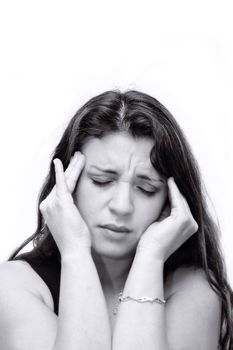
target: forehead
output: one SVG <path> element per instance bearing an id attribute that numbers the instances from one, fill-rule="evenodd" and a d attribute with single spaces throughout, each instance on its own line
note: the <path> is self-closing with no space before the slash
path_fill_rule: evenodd
<path id="1" fill-rule="evenodd" d="M 149 138 L 134 138 L 130 135 L 126 133 L 116 133 L 112 134 L 109 134 L 100 139 L 98 138 L 93 138 L 88 141 L 83 147 L 82 151 L 86 158 L 86 167 L 96 166 L 100 166 L 104 168 L 111 167 L 117 170 L 124 170 L 133 171 L 138 170 L 142 171 L 143 170 L 148 172 L 146 173 L 155 173 L 155 170 L 152 165 L 150 159 L 150 153 L 152 148 L 154 144 L 153 140 Z"/>

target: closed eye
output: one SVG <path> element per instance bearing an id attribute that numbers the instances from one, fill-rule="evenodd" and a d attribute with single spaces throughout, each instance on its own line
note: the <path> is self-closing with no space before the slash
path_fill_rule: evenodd
<path id="1" fill-rule="evenodd" d="M 93 183 L 97 186 L 101 187 L 102 186 L 106 186 L 112 182 L 113 181 L 99 181 L 92 179 L 91 178 L 92 182 Z"/>
<path id="2" fill-rule="evenodd" d="M 109 185 L 114 181 L 112 180 L 98 180 L 91 178 L 92 183 L 97 186 L 100 187 L 105 187 Z M 160 189 L 155 188 L 148 190 L 140 186 L 136 186 L 137 190 L 138 189 L 144 194 L 148 196 L 152 196 L 156 194 L 159 190 Z"/>
<path id="3" fill-rule="evenodd" d="M 158 191 L 158 189 L 152 190 L 150 190 L 150 191 L 138 186 L 137 188 L 143 193 L 148 196 L 152 196 L 156 194 Z"/>

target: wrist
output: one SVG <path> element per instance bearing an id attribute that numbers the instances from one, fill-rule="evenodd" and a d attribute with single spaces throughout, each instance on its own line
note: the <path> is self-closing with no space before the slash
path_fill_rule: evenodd
<path id="1" fill-rule="evenodd" d="M 148 263 L 152 263 L 155 266 L 163 266 L 165 262 L 166 259 L 164 257 L 159 251 L 152 250 L 152 249 L 139 246 L 137 248 L 135 257 L 138 259 L 145 261 L 145 262 L 148 261 Z"/>
<path id="2" fill-rule="evenodd" d="M 148 254 L 148 251 L 144 250 L 137 250 L 130 272 L 128 276 L 126 284 L 124 290 L 124 296 L 133 296 L 139 298 L 144 296 L 149 297 L 157 297 L 163 299 L 164 292 L 163 287 L 164 264 L 162 259 L 156 257 L 152 254 Z"/>
<path id="3" fill-rule="evenodd" d="M 79 258 L 84 259 L 90 257 L 91 257 L 91 247 L 82 246 L 80 247 L 76 247 L 75 249 L 63 251 L 61 254 L 61 262 L 71 262 L 81 259 Z"/>

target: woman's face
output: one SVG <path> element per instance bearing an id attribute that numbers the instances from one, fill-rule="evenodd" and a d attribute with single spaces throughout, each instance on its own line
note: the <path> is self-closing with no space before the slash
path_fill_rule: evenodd
<path id="1" fill-rule="evenodd" d="M 153 167 L 150 161 L 150 152 L 153 146 L 153 141 L 148 138 L 140 138 L 136 139 L 125 133 L 117 133 L 107 135 L 100 139 L 95 138 L 90 139 L 83 147 L 82 152 L 86 158 L 85 166 L 79 180 L 74 197 L 75 202 L 82 216 L 89 228 L 92 238 L 92 247 L 99 255 L 115 258 L 121 258 L 133 255 L 140 238 L 149 225 L 158 219 L 167 197 L 167 187 L 166 182 Z"/>

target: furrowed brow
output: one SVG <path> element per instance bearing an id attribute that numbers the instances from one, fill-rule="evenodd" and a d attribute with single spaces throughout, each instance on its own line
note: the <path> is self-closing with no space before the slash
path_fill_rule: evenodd
<path id="1" fill-rule="evenodd" d="M 119 173 L 115 170 L 108 168 L 103 168 L 93 165 L 91 165 L 90 168 L 93 168 L 98 170 L 104 172 L 116 175 L 117 174 Z"/>
<path id="2" fill-rule="evenodd" d="M 137 178 L 144 180 L 150 181 L 153 182 L 160 182 L 164 183 L 164 180 L 161 178 L 150 178 L 149 176 L 141 174 L 140 174 L 136 176 L 138 177 Z"/>
<path id="3" fill-rule="evenodd" d="M 165 181 L 161 178 L 160 177 L 156 178 L 152 178 L 144 174 L 139 174 L 135 176 L 139 179 L 148 181 L 153 182 L 159 182 L 164 183 Z M 91 165 L 90 168 L 93 168 L 103 172 L 115 175 L 119 174 L 118 173 L 117 171 L 110 168 L 102 168 L 98 166 L 94 165 Z"/>

